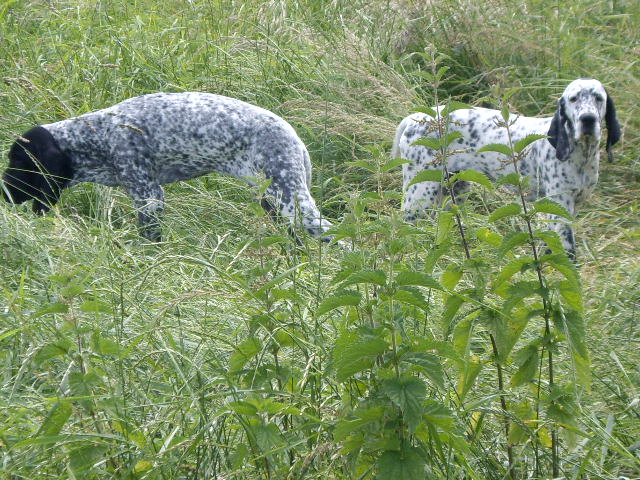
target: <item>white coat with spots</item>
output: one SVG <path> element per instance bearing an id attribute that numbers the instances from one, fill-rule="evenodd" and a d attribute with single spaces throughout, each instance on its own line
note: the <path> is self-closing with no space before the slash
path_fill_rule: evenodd
<path id="1" fill-rule="evenodd" d="M 271 181 L 262 204 L 273 212 L 276 205 L 280 214 L 295 224 L 300 223 L 312 236 L 321 237 L 332 224 L 322 218 L 309 189 L 311 185 L 311 165 L 307 149 L 294 130 L 286 121 L 269 111 L 236 99 L 207 93 L 190 92 L 186 93 L 155 93 L 132 98 L 108 108 L 65 120 L 32 128 L 15 142 L 9 152 L 9 165 L 3 176 L 6 198 L 16 204 L 33 199 L 33 211 L 43 213 L 58 201 L 62 189 L 80 182 L 94 182 L 106 185 L 123 187 L 133 199 L 137 210 L 142 234 L 152 241 L 160 240 L 159 218 L 164 206 L 163 184 L 190 179 L 212 172 L 218 172 L 238 177 L 255 177 L 262 173 Z"/>
<path id="2" fill-rule="evenodd" d="M 528 199 L 550 198 L 566 208 L 571 215 L 575 215 L 576 207 L 589 196 L 598 181 L 599 147 L 603 122 L 608 126 L 607 150 L 610 162 L 612 158 L 611 146 L 619 140 L 621 134 L 613 101 L 599 81 L 591 79 L 578 79 L 568 85 L 558 102 L 554 117 L 538 118 L 519 116 L 510 128 L 513 143 L 531 134 L 543 134 L 549 137 L 530 144 L 527 156 L 517 165 L 520 174 L 530 176 L 531 191 Z M 450 150 L 459 150 L 448 157 L 447 166 L 449 173 L 470 169 L 478 171 L 494 179 L 514 171 L 514 165 L 504 162 L 505 156 L 494 152 L 475 153 L 483 146 L 493 143 L 508 144 L 507 130 L 495 124 L 502 119 L 501 111 L 481 108 L 455 110 L 449 117 L 449 131 L 459 131 L 463 137 L 451 143 Z M 416 113 L 404 118 L 397 129 L 391 156 L 411 160 L 402 166 L 405 195 L 403 206 L 407 220 L 413 221 L 442 200 L 443 194 L 440 183 L 426 181 L 407 187 L 411 180 L 424 169 L 437 169 L 442 167 L 435 164 L 435 150 L 412 144 L 421 137 L 437 135 L 431 127 L 434 118 L 422 113 Z M 575 242 L 571 226 L 552 215 L 549 228 L 558 233 L 569 255 L 575 258 Z M 469 188 L 464 182 L 456 182 L 455 191 L 460 192 Z"/>

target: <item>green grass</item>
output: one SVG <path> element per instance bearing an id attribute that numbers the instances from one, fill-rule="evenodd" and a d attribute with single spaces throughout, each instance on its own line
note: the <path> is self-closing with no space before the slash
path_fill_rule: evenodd
<path id="1" fill-rule="evenodd" d="M 357 219 L 364 236 L 352 255 L 307 239 L 304 249 L 295 249 L 287 239 L 285 226 L 275 225 L 252 205 L 252 194 L 241 180 L 214 175 L 167 186 L 163 244 L 147 245 L 138 237 L 132 203 L 121 190 L 87 184 L 69 189 L 51 214 L 36 219 L 27 207 L 0 203 L 0 478 L 315 479 L 374 478 L 364 459 L 341 452 L 345 442 L 335 440 L 333 425 L 348 417 L 373 375 L 337 381 L 333 348 L 344 331 L 366 320 L 367 309 L 343 308 L 318 317 L 318 305 L 335 291 L 336 278 L 358 268 L 392 268 L 383 243 L 397 232 L 398 198 L 372 205 Z M 602 163 L 600 184 L 576 221 L 585 320 L 593 380 L 591 391 L 579 391 L 576 446 L 562 441 L 562 471 L 566 478 L 640 478 L 640 367 L 640 269 L 639 106 L 640 3 L 626 0 L 557 2 L 545 0 L 432 2 L 279 0 L 265 2 L 207 0 L 142 2 L 0 1 L 0 148 L 3 166 L 9 146 L 27 128 L 111 105 L 128 97 L 156 91 L 207 91 L 233 96 L 272 110 L 291 122 L 309 148 L 314 166 L 313 192 L 326 216 L 337 222 L 355 212 L 364 191 L 402 190 L 399 170 L 375 176 L 349 162 L 360 160 L 381 163 L 399 120 L 415 106 L 432 103 L 433 86 L 414 72 L 430 69 L 418 52 L 433 51 L 447 55 L 448 72 L 439 95 L 482 105 L 495 104 L 502 93 L 518 86 L 511 105 L 524 115 L 550 114 L 567 81 L 583 76 L 599 78 L 615 100 L 624 135 L 613 164 Z M 430 389 L 428 393 L 451 409 L 456 431 L 467 447 L 465 459 L 438 451 L 448 440 L 430 436 L 433 478 L 503 478 L 505 457 L 493 366 L 483 326 L 472 334 L 471 349 L 486 365 L 464 402 L 455 400 L 456 368 L 444 358 L 445 390 Z M 462 210 L 469 230 L 487 223 L 482 216 L 513 195 L 503 191 L 475 196 Z M 434 294 L 426 320 L 407 319 L 406 334 L 449 341 L 438 322 L 443 298 Z M 436 237 L 430 222 L 422 223 L 425 233 L 402 260 L 404 268 L 422 269 Z M 463 260 L 458 244 L 434 267 L 434 278 Z M 571 378 L 572 364 L 563 350 L 559 352 L 560 378 Z M 532 395 L 522 387 L 509 390 L 513 403 Z M 379 299 L 367 298 L 374 323 Z M 510 362 L 505 373 L 511 377 L 518 367 Z M 523 445 L 523 458 L 533 450 Z"/>

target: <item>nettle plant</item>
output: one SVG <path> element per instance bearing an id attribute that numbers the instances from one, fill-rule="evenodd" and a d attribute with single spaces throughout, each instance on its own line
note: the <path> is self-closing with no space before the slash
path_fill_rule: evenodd
<path id="1" fill-rule="evenodd" d="M 492 183 L 485 175 L 471 170 L 452 173 L 446 167 L 453 143 L 461 134 L 449 130 L 448 114 L 467 105 L 451 101 L 440 114 L 429 108 L 419 109 L 435 118 L 433 134 L 415 142 L 440 152 L 436 159 L 441 169 L 423 171 L 413 181 L 439 181 L 448 196 L 432 219 L 413 226 L 400 221 L 397 214 L 380 215 L 371 204 L 386 198 L 382 187 L 352 200 L 352 218 L 334 229 L 337 236 L 352 241 L 355 252 L 345 256 L 342 268 L 316 313 L 321 318 L 342 307 L 337 336 L 332 352 L 332 370 L 342 403 L 331 435 L 344 455 L 344 470 L 346 478 L 455 478 L 465 474 L 485 478 L 537 478 L 561 475 L 561 449 L 573 447 L 578 430 L 576 400 L 579 392 L 590 388 L 589 354 L 586 348 L 580 280 L 575 266 L 567 256 L 557 235 L 543 227 L 547 214 L 572 219 L 562 207 L 546 198 L 529 205 L 525 200 L 529 179 L 518 174 L 517 163 L 534 141 L 543 141 L 544 136 L 532 135 L 515 143 L 484 145 L 479 151 L 497 151 L 516 167 L 516 171 Z M 488 192 L 506 184 L 515 195 L 515 200 L 485 214 L 464 210 L 455 195 L 454 183 L 458 180 L 475 183 Z M 512 122 L 506 96 L 503 101 L 501 126 L 509 132 Z M 431 74 L 425 74 L 437 88 L 447 68 L 434 68 Z M 379 164 L 379 172 L 403 163 L 398 158 Z"/>

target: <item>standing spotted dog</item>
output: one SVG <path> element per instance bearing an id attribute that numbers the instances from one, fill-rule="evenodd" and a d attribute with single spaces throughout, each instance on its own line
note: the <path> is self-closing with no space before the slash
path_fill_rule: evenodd
<path id="1" fill-rule="evenodd" d="M 7 198 L 16 204 L 33 199 L 33 212 L 43 213 L 56 203 L 63 189 L 81 182 L 93 182 L 111 186 L 122 186 L 134 200 L 142 235 L 153 241 L 160 241 L 159 217 L 164 207 L 163 184 L 197 177 L 214 171 L 238 177 L 256 177 L 261 171 L 271 181 L 263 204 L 273 212 L 275 201 L 281 215 L 297 223 L 299 208 L 302 226 L 313 236 L 320 238 L 332 224 L 322 218 L 310 193 L 311 165 L 307 149 L 289 124 L 274 113 L 239 100 L 212 94 L 191 92 L 187 93 L 157 93 L 132 98 L 108 108 L 69 119 L 32 128 L 14 143 L 9 152 L 9 165 L 3 176 Z"/>
<path id="2" fill-rule="evenodd" d="M 549 138 L 533 142 L 527 156 L 518 163 L 519 174 L 530 176 L 532 189 L 528 199 L 550 198 L 566 208 L 571 215 L 575 215 L 576 207 L 588 197 L 598 181 L 599 145 L 603 120 L 607 124 L 608 134 L 606 145 L 609 161 L 613 161 L 611 147 L 620 139 L 621 133 L 613 101 L 599 81 L 592 79 L 578 79 L 568 85 L 558 102 L 554 117 L 538 118 L 519 116 L 510 128 L 514 143 L 530 134 L 546 134 Z M 460 131 L 463 136 L 451 144 L 451 148 L 460 152 L 454 152 L 448 159 L 447 167 L 450 172 L 472 169 L 485 174 L 493 179 L 514 172 L 513 164 L 501 161 L 505 158 L 496 152 L 474 153 L 482 146 L 493 143 L 508 143 L 507 131 L 495 123 L 502 118 L 500 111 L 482 108 L 454 110 L 449 117 L 449 131 Z M 426 181 L 406 187 L 421 170 L 442 168 L 434 164 L 435 150 L 412 144 L 421 137 L 437 135 L 429 130 L 433 118 L 423 113 L 415 113 L 403 120 L 398 127 L 391 155 L 409 160 L 403 167 L 405 198 L 403 206 L 408 221 L 412 221 L 443 199 L 443 193 L 440 183 Z M 558 233 L 569 255 L 575 259 L 575 241 L 571 227 L 559 218 L 551 215 L 550 228 Z M 468 189 L 466 182 L 456 182 L 456 191 Z"/>

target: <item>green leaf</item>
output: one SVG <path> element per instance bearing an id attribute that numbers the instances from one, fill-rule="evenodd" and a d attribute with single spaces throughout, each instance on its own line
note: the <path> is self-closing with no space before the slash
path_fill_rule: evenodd
<path id="1" fill-rule="evenodd" d="M 255 357 L 262 349 L 262 343 L 259 338 L 251 337 L 245 340 L 238 345 L 236 347 L 235 351 L 231 354 L 229 362 L 229 373 L 234 374 L 240 371 L 248 361 Z"/>
<path id="2" fill-rule="evenodd" d="M 462 270 L 459 266 L 455 265 L 450 265 L 442 274 L 440 280 L 443 287 L 448 290 L 452 290 L 457 285 L 463 274 Z"/>
<path id="3" fill-rule="evenodd" d="M 230 402 L 227 406 L 234 412 L 238 414 L 243 415 L 253 416 L 257 414 L 258 410 L 256 406 L 251 403 L 244 401 L 233 401 L 235 402 Z"/>
<path id="4" fill-rule="evenodd" d="M 564 299 L 567 306 L 581 314 L 584 314 L 584 310 L 583 299 L 581 289 L 567 280 L 562 280 L 558 285 L 560 294 Z"/>
<path id="5" fill-rule="evenodd" d="M 498 250 L 498 256 L 501 258 L 505 256 L 507 252 L 509 252 L 516 247 L 528 243 L 530 238 L 528 232 L 511 232 L 505 236 Z"/>
<path id="6" fill-rule="evenodd" d="M 371 335 L 362 335 L 358 332 L 345 331 L 337 338 L 333 351 L 333 360 L 336 371 L 336 377 L 338 381 L 342 382 L 353 375 L 371 367 L 374 363 L 377 356 L 385 352 L 389 345 L 381 338 Z"/>
<path id="7" fill-rule="evenodd" d="M 493 289 L 495 290 L 503 283 L 508 280 L 514 275 L 519 272 L 523 271 L 532 265 L 534 261 L 533 257 L 526 256 L 524 257 L 517 258 L 508 262 L 502 270 L 496 277 L 493 283 Z"/>
<path id="8" fill-rule="evenodd" d="M 407 270 L 399 271 L 394 281 L 400 286 L 418 286 L 442 290 L 444 289 L 437 280 L 436 280 L 430 275 L 421 272 Z"/>
<path id="9" fill-rule="evenodd" d="M 453 131 L 446 133 L 446 134 L 444 138 L 444 142 L 442 142 L 442 146 L 445 147 L 449 146 L 453 142 L 458 139 L 463 138 L 463 134 L 459 131 Z"/>
<path id="10" fill-rule="evenodd" d="M 418 307 L 427 312 L 429 311 L 429 305 L 424 297 L 419 290 L 411 288 L 413 287 L 405 287 L 400 289 L 399 289 L 393 293 L 392 298 L 399 302 Z"/>
<path id="11" fill-rule="evenodd" d="M 437 117 L 437 113 L 433 108 L 429 107 L 416 107 L 411 110 L 412 112 L 421 113 L 425 114 L 434 119 Z"/>
<path id="12" fill-rule="evenodd" d="M 441 182 L 443 177 L 442 175 L 442 171 L 437 169 L 425 169 L 420 172 L 407 184 L 407 188 L 415 184 L 427 181 L 434 182 Z"/>
<path id="13" fill-rule="evenodd" d="M 376 165 L 371 162 L 362 160 L 357 161 L 349 162 L 348 163 L 349 166 L 354 166 L 362 168 L 369 171 L 370 172 L 375 173 L 377 169 Z"/>
<path id="14" fill-rule="evenodd" d="M 590 388 L 591 376 L 589 353 L 585 341 L 585 329 L 583 317 L 576 311 L 567 311 L 555 310 L 552 317 L 556 328 L 564 334 L 567 339 L 570 351 L 571 351 L 577 378 L 581 384 L 586 388 Z"/>
<path id="15" fill-rule="evenodd" d="M 445 302 L 445 307 L 441 317 L 441 321 L 443 326 L 444 331 L 448 331 L 450 327 L 452 321 L 454 317 L 460 308 L 465 302 L 465 300 L 461 295 L 453 294 L 449 295 Z"/>
<path id="16" fill-rule="evenodd" d="M 88 471 L 97 463 L 102 460 L 102 458 L 108 447 L 101 445 L 89 445 L 74 449 L 69 452 L 69 462 L 68 466 L 75 478 L 85 478 Z"/>
<path id="17" fill-rule="evenodd" d="M 495 152 L 503 154 L 507 156 L 513 155 L 513 153 L 509 146 L 504 144 L 493 143 L 484 146 L 477 150 L 476 153 L 491 152 Z"/>
<path id="18" fill-rule="evenodd" d="M 517 203 L 511 203 L 498 208 L 493 211 L 489 217 L 488 222 L 494 222 L 500 219 L 520 214 L 522 210 L 521 205 Z"/>
<path id="19" fill-rule="evenodd" d="M 355 284 L 367 283 L 382 286 L 386 285 L 386 275 L 384 271 L 380 270 L 362 270 L 364 271 L 359 271 L 352 274 L 344 281 L 342 285 L 343 287 Z"/>
<path id="20" fill-rule="evenodd" d="M 569 212 L 562 206 L 556 202 L 547 198 L 539 200 L 534 203 L 534 211 L 538 213 L 545 213 L 562 217 L 569 220 L 573 220 L 573 218 Z"/>
<path id="21" fill-rule="evenodd" d="M 454 181 L 457 180 L 476 183 L 481 185 L 491 191 L 493 190 L 493 186 L 489 178 L 484 174 L 474 170 L 468 169 L 454 174 L 450 179 Z"/>
<path id="22" fill-rule="evenodd" d="M 444 211 L 439 213 L 438 218 L 438 229 L 436 239 L 436 244 L 442 243 L 447 237 L 449 233 L 455 224 L 455 217 L 452 211 Z"/>
<path id="23" fill-rule="evenodd" d="M 408 352 L 403 355 L 400 360 L 403 363 L 407 363 L 419 367 L 423 374 L 429 378 L 434 384 L 442 390 L 444 390 L 444 371 L 441 363 L 439 357 L 433 354 L 421 352 Z"/>
<path id="24" fill-rule="evenodd" d="M 36 434 L 36 436 L 42 437 L 58 435 L 69 418 L 72 413 L 72 408 L 71 404 L 67 402 L 55 403 L 47 415 L 43 423 Z"/>
<path id="25" fill-rule="evenodd" d="M 425 461 L 417 448 L 411 447 L 407 447 L 400 451 L 392 450 L 385 451 L 377 460 L 377 469 L 376 480 L 405 480 L 414 479 L 416 480 L 425 478 Z"/>
<path id="26" fill-rule="evenodd" d="M 92 350 L 96 353 L 108 355 L 119 355 L 122 349 L 117 343 L 103 336 L 98 332 L 94 332 L 91 337 L 91 344 Z"/>
<path id="27" fill-rule="evenodd" d="M 482 369 L 482 365 L 479 359 L 474 354 L 464 362 L 464 366 L 458 379 L 456 389 L 461 401 L 463 399 L 473 386 L 477 377 Z"/>
<path id="28" fill-rule="evenodd" d="M 458 101 L 449 101 L 445 106 L 441 113 L 443 117 L 450 115 L 452 113 L 457 110 L 465 109 L 469 109 L 473 108 L 469 105 L 465 103 Z"/>
<path id="29" fill-rule="evenodd" d="M 503 237 L 499 234 L 485 227 L 481 227 L 475 232 L 477 239 L 488 244 L 496 247 L 501 245 Z"/>
<path id="30" fill-rule="evenodd" d="M 345 306 L 357 306 L 361 300 L 361 294 L 355 292 L 350 293 L 345 293 L 337 294 L 327 297 L 321 302 L 316 313 L 317 316 L 319 317 L 337 308 Z"/>
<path id="31" fill-rule="evenodd" d="M 454 424 L 454 417 L 450 409 L 438 401 L 431 399 L 427 399 L 424 403 L 423 408 L 424 412 L 423 416 L 428 423 L 442 429 L 452 431 Z"/>
<path id="32" fill-rule="evenodd" d="M 395 158 L 388 161 L 383 165 L 381 167 L 381 171 L 386 172 L 390 171 L 391 170 L 396 167 L 400 166 L 404 164 L 412 163 L 412 161 L 407 159 L 399 158 Z"/>
<path id="33" fill-rule="evenodd" d="M 578 289 L 580 288 L 580 281 L 579 274 L 575 265 L 568 257 L 566 254 L 548 254 L 539 258 L 541 264 L 547 264 L 562 274 L 568 280 L 571 287 Z"/>
<path id="34" fill-rule="evenodd" d="M 85 300 L 80 306 L 80 311 L 87 313 L 112 313 L 111 307 L 107 304 L 99 300 Z"/>
<path id="35" fill-rule="evenodd" d="M 284 440 L 278 427 L 274 422 L 270 422 L 266 424 L 261 423 L 253 426 L 252 429 L 255 436 L 257 445 L 261 452 L 264 454 L 276 449 L 284 444 Z"/>
<path id="36" fill-rule="evenodd" d="M 56 313 L 67 313 L 69 308 L 66 303 L 59 302 L 55 302 L 45 306 L 34 313 L 31 318 L 35 319 L 47 314 Z"/>
<path id="37" fill-rule="evenodd" d="M 500 185 L 510 185 L 517 186 L 521 185 L 523 178 L 520 174 L 514 172 L 503 176 L 499 177 L 495 184 Z"/>
<path id="38" fill-rule="evenodd" d="M 538 230 L 534 232 L 534 238 L 544 241 L 548 248 L 554 253 L 559 253 L 566 254 L 564 247 L 560 238 L 557 232 L 552 231 L 548 230 Z"/>
<path id="39" fill-rule="evenodd" d="M 334 441 L 343 441 L 346 437 L 359 430 L 366 425 L 383 420 L 384 416 L 384 409 L 381 407 L 373 407 L 368 409 L 356 411 L 355 414 L 358 418 L 354 420 L 340 420 L 336 425 L 333 432 Z"/>
<path id="40" fill-rule="evenodd" d="M 534 142 L 538 140 L 547 138 L 547 135 L 539 134 L 530 134 L 518 141 L 514 145 L 514 152 L 519 153 L 523 151 L 527 146 Z"/>
<path id="41" fill-rule="evenodd" d="M 508 103 L 505 102 L 502 106 L 501 109 L 501 114 L 504 121 L 507 122 L 509 121 L 510 113 Z"/>
<path id="42" fill-rule="evenodd" d="M 67 339 L 60 339 L 58 341 L 44 345 L 38 352 L 35 357 L 35 362 L 39 364 L 49 359 L 67 354 L 74 346 L 73 342 Z"/>
<path id="43" fill-rule="evenodd" d="M 435 83 L 440 82 L 440 81 L 444 75 L 450 68 L 450 67 L 445 65 L 441 67 L 440 67 L 436 73 L 435 78 Z"/>
<path id="44" fill-rule="evenodd" d="M 452 339 L 452 344 L 457 354 L 462 358 L 467 357 L 469 353 L 471 333 L 474 321 L 480 313 L 480 311 L 476 310 L 457 323 L 453 330 Z"/>
<path id="45" fill-rule="evenodd" d="M 414 433 L 421 420 L 423 409 L 423 403 L 426 398 L 427 389 L 423 381 L 417 377 L 394 378 L 384 381 L 382 389 L 385 395 L 397 406 L 401 409 L 405 421 L 411 433 Z"/>
<path id="46" fill-rule="evenodd" d="M 534 378 L 537 372 L 539 365 L 539 349 L 536 341 L 526 346 L 518 352 L 515 361 L 521 365 L 511 379 L 511 386 L 516 387 L 531 382 Z"/>
<path id="47" fill-rule="evenodd" d="M 413 142 L 410 146 L 422 146 L 434 150 L 439 151 L 443 145 L 444 142 L 441 139 L 433 137 L 421 137 Z"/>

